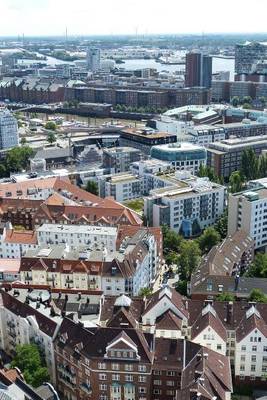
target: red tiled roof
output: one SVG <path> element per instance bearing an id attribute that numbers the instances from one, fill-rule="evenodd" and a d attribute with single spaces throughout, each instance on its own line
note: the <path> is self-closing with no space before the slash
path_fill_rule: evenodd
<path id="1" fill-rule="evenodd" d="M 4 241 L 8 243 L 28 244 L 37 244 L 37 236 L 36 232 L 32 231 L 25 231 L 27 230 L 20 231 L 16 231 L 12 229 L 13 230 L 8 230 L 6 231 L 6 235 Z"/>

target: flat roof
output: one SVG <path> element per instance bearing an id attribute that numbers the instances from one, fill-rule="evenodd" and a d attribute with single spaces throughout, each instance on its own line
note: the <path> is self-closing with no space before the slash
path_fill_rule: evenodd
<path id="1" fill-rule="evenodd" d="M 43 225 L 37 228 L 37 232 L 46 231 L 44 232 L 65 233 L 87 234 L 102 235 L 106 235 L 115 236 L 117 233 L 117 227 L 86 225 L 73 225 L 47 224 L 43 224 Z"/>

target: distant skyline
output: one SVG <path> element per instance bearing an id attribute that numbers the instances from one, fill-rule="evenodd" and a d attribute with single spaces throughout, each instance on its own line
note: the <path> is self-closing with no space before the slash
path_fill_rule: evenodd
<path id="1" fill-rule="evenodd" d="M 140 35 L 151 34 L 174 34 L 229 33 L 263 33 L 267 31 L 266 20 L 266 0 L 255 0 L 248 6 L 244 0 L 227 0 L 215 2 L 214 0 L 193 0 L 184 2 L 177 0 L 112 0 L 74 0 L 0 0 L 0 13 L 1 17 L 0 30 L 0 36 L 16 36 L 24 34 L 26 36 L 63 36 L 67 27 L 69 36 L 136 34 Z"/>

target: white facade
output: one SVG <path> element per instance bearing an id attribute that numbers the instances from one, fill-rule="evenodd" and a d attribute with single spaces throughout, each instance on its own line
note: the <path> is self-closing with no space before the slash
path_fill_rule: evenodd
<path id="1" fill-rule="evenodd" d="M 19 142 L 18 131 L 17 121 L 10 111 L 4 108 L 0 108 L 0 149 L 4 149 L 11 148 L 17 146 Z"/>
<path id="2" fill-rule="evenodd" d="M 116 250 L 117 228 L 115 227 L 106 227 L 87 225 L 66 225 L 48 224 L 44 224 L 37 229 L 37 234 L 38 244 L 41 246 L 46 246 L 50 244 L 55 245 L 66 243 L 69 247 L 69 248 L 74 250 L 78 247 L 87 246 L 93 249 L 96 248 L 105 249 L 109 252 L 113 252 Z"/>
<path id="3" fill-rule="evenodd" d="M 111 176 L 100 178 L 99 183 L 99 192 L 101 195 L 101 197 L 105 197 L 112 196 L 116 201 L 121 202 L 141 197 L 143 194 L 143 182 L 142 178 L 137 177 L 129 173 L 121 174 L 115 174 Z"/>
<path id="4" fill-rule="evenodd" d="M 204 125 L 197 125 L 199 126 L 188 127 L 188 132 L 191 136 L 193 141 L 198 144 L 201 145 L 205 146 L 211 143 L 224 140 L 226 139 L 225 131 L 224 128 L 215 127 L 211 125 L 206 126 Z"/>
<path id="5" fill-rule="evenodd" d="M 185 140 L 185 137 L 187 133 L 187 130 L 190 125 L 189 123 L 185 123 L 184 121 L 180 121 L 178 120 L 165 115 L 161 115 L 160 119 L 156 120 L 156 129 L 161 132 L 166 132 L 170 134 L 173 134 L 177 135 L 178 140 Z"/>
<path id="6" fill-rule="evenodd" d="M 235 375 L 239 377 L 240 380 L 245 379 L 245 377 L 250 377 L 251 380 L 258 378 L 264 378 L 266 381 L 267 365 L 267 340 L 266 333 L 262 332 L 260 328 L 257 327 L 249 331 L 246 336 L 241 339 L 240 341 L 236 341 L 235 354 Z M 256 314 L 255 318 L 262 319 L 259 313 L 253 306 L 246 312 L 246 318 L 254 318 L 253 313 Z"/>
<path id="7" fill-rule="evenodd" d="M 18 238 L 17 242 L 9 240 L 9 235 L 7 235 L 7 228 L 4 228 L 2 234 L 1 236 L 0 234 L 0 258 L 16 259 L 20 259 L 29 249 L 33 249 L 38 247 L 38 246 L 37 242 L 36 242 L 30 241 L 32 242 L 27 241 L 27 237 L 25 241 L 24 242 L 23 238 Z M 18 232 L 17 236 L 21 236 Z"/>
<path id="8" fill-rule="evenodd" d="M 191 183 L 190 182 L 186 185 L 168 187 L 151 191 L 150 196 L 145 198 L 144 207 L 144 212 L 151 226 L 159 226 L 166 224 L 172 229 L 177 232 L 181 232 L 186 236 L 193 236 L 201 232 L 197 230 L 202 230 L 208 226 L 213 225 L 224 211 L 225 207 L 225 194 L 226 188 L 221 185 L 212 183 L 206 179 L 197 179 Z"/>
<path id="9" fill-rule="evenodd" d="M 266 223 L 267 213 L 267 193 L 265 188 L 263 189 L 253 189 L 242 193 L 229 196 L 228 230 L 228 234 L 233 234 L 236 230 L 241 229 L 245 231 L 255 242 L 255 249 L 263 248 L 267 246 L 267 227 Z"/>
<path id="10" fill-rule="evenodd" d="M 53 338 L 44 333 L 40 328 L 34 315 L 30 315 L 24 318 L 12 312 L 1 304 L 0 309 L 0 327 L 1 331 L 0 340 L 0 347 L 9 354 L 14 354 L 15 349 L 17 344 L 29 344 L 32 340 L 43 349 L 47 366 L 53 383 L 55 384 L 56 380 L 56 376 L 54 355 Z"/>

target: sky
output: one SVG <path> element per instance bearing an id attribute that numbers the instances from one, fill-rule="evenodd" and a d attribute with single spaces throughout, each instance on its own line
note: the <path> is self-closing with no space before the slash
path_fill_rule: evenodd
<path id="1" fill-rule="evenodd" d="M 267 31 L 266 18 L 267 0 L 254 0 L 250 2 L 246 0 L 141 0 L 0 0 L 0 36 L 16 36 L 21 35 L 30 36 L 63 35 L 67 27 L 69 35 L 74 35 L 145 34 L 170 33 L 174 34 L 189 33 L 203 33 L 240 32 L 261 33 Z"/>

